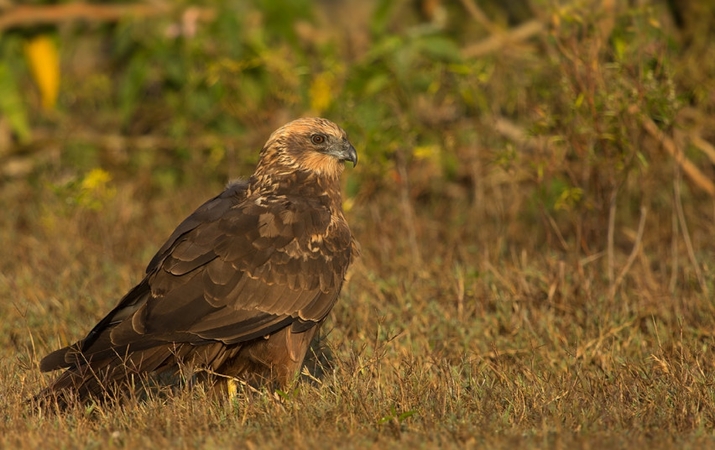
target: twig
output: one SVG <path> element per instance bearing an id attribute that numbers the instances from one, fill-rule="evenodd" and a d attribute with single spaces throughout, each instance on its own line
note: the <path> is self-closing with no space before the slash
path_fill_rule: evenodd
<path id="1" fill-rule="evenodd" d="M 631 320 L 619 326 L 612 328 L 605 333 L 601 332 L 599 333 L 599 337 L 592 339 L 576 349 L 576 358 L 579 359 L 583 357 L 589 349 L 593 348 L 593 354 L 599 350 L 603 344 L 604 341 L 608 338 L 616 335 L 625 329 L 632 326 L 635 322 L 635 320 Z"/>
<path id="2" fill-rule="evenodd" d="M 558 227 L 558 225 L 551 215 L 548 212 L 545 208 L 542 208 L 543 212 L 546 216 L 548 221 L 555 233 L 565 251 L 569 252 L 569 248 L 568 244 L 564 238 Z"/>
<path id="3" fill-rule="evenodd" d="M 310 371 L 307 366 L 303 366 L 302 370 L 301 371 L 301 375 L 305 376 L 311 380 L 319 385 L 323 384 L 322 380 L 319 379 L 310 373 Z M 312 353 L 315 355 L 315 352 Z"/>
<path id="4" fill-rule="evenodd" d="M 464 275 L 464 271 L 460 264 L 456 262 L 455 267 L 455 287 L 457 299 L 457 317 L 459 322 L 463 322 L 464 312 L 464 304 L 465 290 Z"/>
<path id="5" fill-rule="evenodd" d="M 685 219 L 682 206 L 680 187 L 680 177 L 677 177 L 674 184 L 675 204 L 680 225 L 689 258 L 694 267 L 701 288 L 706 295 L 709 294 L 709 290 L 705 281 L 698 262 L 696 258 Z"/>
<path id="6" fill-rule="evenodd" d="M 522 24 L 507 32 L 495 34 L 487 38 L 482 41 L 464 48 L 461 53 L 464 58 L 474 58 L 483 56 L 497 51 L 506 45 L 513 44 L 523 41 L 541 32 L 545 29 L 545 25 L 541 22 L 537 20 L 532 20 Z"/>
<path id="7" fill-rule="evenodd" d="M 0 174 L 13 178 L 24 176 L 32 171 L 36 167 L 56 157 L 51 150 L 69 142 L 89 143 L 100 148 L 106 149 L 120 161 L 133 152 L 148 150 L 154 151 L 163 150 L 171 150 L 183 145 L 196 149 L 212 148 L 221 145 L 226 147 L 230 153 L 234 147 L 240 147 L 241 142 L 234 138 L 219 135 L 207 134 L 179 139 L 158 135 L 124 136 L 120 134 L 104 134 L 92 132 L 76 131 L 65 136 L 61 136 L 40 130 L 35 130 L 33 134 L 33 138 L 27 145 L 14 147 L 10 153 L 0 156 Z M 235 159 L 228 152 L 227 159 L 231 165 Z"/>
<path id="8" fill-rule="evenodd" d="M 615 186 L 611 196 L 609 210 L 608 232 L 607 237 L 607 273 L 609 284 L 611 287 L 611 299 L 613 299 L 613 295 L 615 295 L 615 289 L 613 289 L 614 281 L 614 239 L 615 227 L 616 203 L 618 188 Z"/>
<path id="9" fill-rule="evenodd" d="M 676 208 L 673 208 L 671 216 L 672 239 L 671 243 L 672 261 L 672 269 L 669 284 L 669 291 L 671 295 L 675 293 L 679 268 L 678 249 L 678 221 Z"/>
<path id="10" fill-rule="evenodd" d="M 715 164 L 715 147 L 707 141 L 696 135 L 692 135 L 691 140 L 692 144 L 705 153 L 713 164 Z"/>
<path id="11" fill-rule="evenodd" d="M 117 151 L 128 149 L 139 150 L 174 149 L 178 146 L 185 145 L 191 148 L 210 148 L 217 145 L 234 146 L 240 143 L 237 139 L 217 134 L 205 134 L 178 139 L 162 135 L 145 135 L 131 136 L 114 133 L 108 133 L 104 134 L 91 131 L 74 131 L 65 135 L 61 135 L 37 129 L 33 134 L 33 138 L 26 146 L 13 148 L 13 152 L 4 157 L 0 157 L 0 164 L 15 156 L 21 156 L 37 150 L 73 142 L 89 143 L 95 146 Z"/>
<path id="12" fill-rule="evenodd" d="M 94 4 L 77 2 L 54 5 L 25 5 L 17 6 L 7 9 L 0 17 L 0 31 L 10 28 L 43 24 L 53 24 L 78 20 L 83 20 L 95 22 L 113 22 L 129 16 L 136 17 L 148 17 L 166 14 L 174 9 L 171 2 L 146 4 Z M 215 15 L 215 11 L 209 8 L 199 8 L 199 18 L 210 21 Z"/>
<path id="13" fill-rule="evenodd" d="M 410 244 L 413 261 L 418 268 L 422 261 L 420 249 L 418 245 L 417 234 L 415 226 L 416 222 L 414 210 L 409 195 L 409 179 L 406 167 L 406 163 L 402 154 L 398 152 L 396 164 L 398 174 L 401 179 L 400 188 L 400 204 L 405 221 L 405 225 L 407 232 L 408 241 Z"/>
<path id="14" fill-rule="evenodd" d="M 475 223 L 479 223 L 484 217 L 485 203 L 484 199 L 485 197 L 485 185 L 484 176 L 482 176 L 482 165 L 480 159 L 481 147 L 478 145 L 474 145 L 471 155 L 470 167 L 471 167 L 473 183 L 473 195 L 472 210 L 475 217 Z M 482 233 L 483 227 L 477 227 L 479 231 L 478 233 L 481 237 Z"/>
<path id="15" fill-rule="evenodd" d="M 599 259 L 604 256 L 607 252 L 602 251 L 583 258 L 578 263 L 582 266 L 586 266 L 586 265 Z"/>
<path id="16" fill-rule="evenodd" d="M 530 150 L 537 150 L 545 148 L 549 141 L 554 138 L 551 136 L 534 136 L 530 135 L 520 126 L 503 117 L 496 117 L 494 121 L 494 130 L 506 138 Z"/>
<path id="17" fill-rule="evenodd" d="M 242 385 L 247 388 L 254 393 L 264 395 L 264 392 L 257 389 L 244 380 L 231 376 L 219 373 L 207 368 L 201 368 L 195 371 L 198 373 L 202 372 L 216 377 L 225 379 L 227 382 L 232 381 Z"/>
<path id="18" fill-rule="evenodd" d="M 674 141 L 663 133 L 651 119 L 640 113 L 640 108 L 636 105 L 629 106 L 629 113 L 639 116 L 643 128 L 653 137 L 660 142 L 662 146 L 674 159 L 691 181 L 697 186 L 712 196 L 715 196 L 715 184 L 705 175 L 686 157 L 684 153 Z"/>
<path id="19" fill-rule="evenodd" d="M 503 286 L 509 290 L 512 295 L 516 296 L 517 291 L 514 287 L 489 261 L 485 259 L 484 264 L 487 270 L 491 272 L 493 275 Z"/>
<path id="20" fill-rule="evenodd" d="M 496 117 L 494 121 L 494 128 L 499 134 L 519 144 L 526 143 L 529 139 L 527 132 L 521 127 L 507 119 L 502 117 Z"/>
<path id="21" fill-rule="evenodd" d="M 615 297 L 615 293 L 630 269 L 638 255 L 641 248 L 642 240 L 647 214 L 647 209 L 645 206 L 641 206 L 640 211 L 640 220 L 634 245 L 625 265 L 622 269 L 613 286 L 612 285 L 611 297 Z"/>
<path id="22" fill-rule="evenodd" d="M 481 25 L 488 31 L 492 33 L 498 32 L 498 28 L 491 22 L 483 12 L 476 4 L 473 0 L 460 0 L 462 4 L 467 11 L 473 19 Z"/>

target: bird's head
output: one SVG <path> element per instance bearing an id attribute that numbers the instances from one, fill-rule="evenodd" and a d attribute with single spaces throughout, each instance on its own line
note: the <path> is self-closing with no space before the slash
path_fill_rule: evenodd
<path id="1" fill-rule="evenodd" d="M 322 118 L 302 118 L 288 123 L 272 133 L 261 152 L 257 173 L 267 169 L 287 173 L 299 171 L 312 173 L 319 177 L 336 178 L 341 174 L 344 168 L 344 162 L 351 161 L 355 167 L 358 160 L 356 150 L 348 140 L 346 132 L 333 122 Z"/>

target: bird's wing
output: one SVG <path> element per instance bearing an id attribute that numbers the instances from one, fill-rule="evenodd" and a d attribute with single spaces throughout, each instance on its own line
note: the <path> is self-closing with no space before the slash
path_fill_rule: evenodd
<path id="1" fill-rule="evenodd" d="M 320 198 L 286 198 L 270 203 L 248 201 L 245 196 L 245 185 L 234 185 L 199 208 L 180 225 L 150 262 L 145 279 L 124 297 L 116 307 L 79 344 L 83 358 L 100 359 L 125 351 L 134 351 L 172 342 L 201 343 L 218 341 L 228 344 L 239 343 L 269 334 L 288 325 L 296 332 L 305 330 L 325 319 L 336 300 L 351 258 L 352 238 L 343 217 L 333 217 Z M 70 366 L 76 358 L 69 358 L 65 349 L 49 354 L 41 364 L 43 371 Z"/>

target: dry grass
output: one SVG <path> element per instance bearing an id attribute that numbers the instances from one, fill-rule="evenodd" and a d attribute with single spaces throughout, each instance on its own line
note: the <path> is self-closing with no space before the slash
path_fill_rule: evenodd
<path id="1" fill-rule="evenodd" d="M 604 257 L 580 259 L 526 245 L 528 237 L 510 239 L 499 232 L 503 222 L 483 229 L 488 220 L 466 203 L 432 206 L 416 202 L 411 205 L 416 221 L 407 223 L 392 194 L 358 200 L 348 215 L 364 253 L 327 325 L 319 367 L 286 394 L 242 392 L 234 402 L 210 400 L 200 389 L 184 390 L 120 406 L 79 406 L 60 416 L 30 411 L 24 401 L 48 382 L 35 368 L 40 357 L 60 344 L 80 337 L 140 276 L 143 264 L 183 215 L 221 186 L 212 182 L 148 196 L 136 182 L 115 181 L 118 194 L 106 202 L 101 212 L 66 205 L 48 189 L 21 181 L 7 182 L 0 194 L 7 213 L 0 219 L 2 320 L 0 339 L 0 410 L 4 412 L 0 428 L 0 446 L 21 448 L 50 447 L 246 447 L 250 448 L 369 447 L 557 447 L 700 446 L 711 443 L 715 414 L 712 343 L 715 323 L 711 296 L 700 293 L 682 245 L 675 291 L 669 288 L 669 278 L 659 271 L 659 264 L 672 265 L 671 249 L 653 242 L 655 225 L 648 220 L 635 261 L 614 296 L 610 292 Z M 417 266 L 408 250 L 410 233 L 417 236 L 423 263 Z M 703 262 L 704 276 L 712 289 L 712 259 Z M 616 270 L 627 264 L 628 251 L 615 254 Z"/>

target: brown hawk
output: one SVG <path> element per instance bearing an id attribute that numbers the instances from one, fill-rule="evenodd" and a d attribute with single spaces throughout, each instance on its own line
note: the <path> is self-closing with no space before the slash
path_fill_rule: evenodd
<path id="1" fill-rule="evenodd" d="M 300 368 L 311 341 L 337 300 L 348 268 L 358 248 L 343 214 L 339 179 L 347 160 L 357 165 L 357 154 L 341 127 L 323 118 L 302 118 L 289 123 L 272 133 L 260 154 L 255 172 L 247 181 L 233 182 L 220 194 L 202 205 L 179 225 L 149 263 L 144 279 L 124 296 L 114 308 L 81 341 L 47 355 L 39 364 L 42 371 L 66 369 L 39 397 L 75 392 L 80 398 L 102 397 L 113 387 L 142 374 L 177 373 L 183 367 L 259 383 L 267 381 L 288 385 Z"/>

